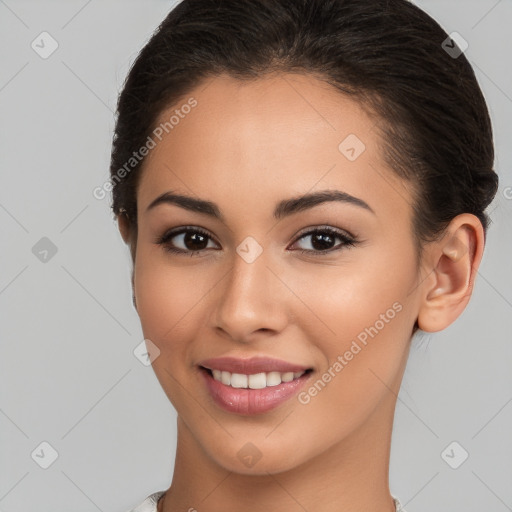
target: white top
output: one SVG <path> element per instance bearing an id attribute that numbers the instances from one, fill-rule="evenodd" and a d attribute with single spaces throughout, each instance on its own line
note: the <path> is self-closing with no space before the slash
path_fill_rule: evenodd
<path id="1" fill-rule="evenodd" d="M 145 499 L 140 505 L 129 511 L 130 512 L 157 512 L 157 504 L 159 499 L 164 495 L 165 491 L 159 491 L 152 494 Z M 395 497 L 393 497 L 395 504 L 395 512 L 407 512 L 403 509 L 399 500 Z"/>
<path id="2" fill-rule="evenodd" d="M 164 495 L 165 491 L 159 491 L 154 493 L 149 496 L 138 506 L 128 512 L 157 512 L 157 504 L 159 499 Z"/>

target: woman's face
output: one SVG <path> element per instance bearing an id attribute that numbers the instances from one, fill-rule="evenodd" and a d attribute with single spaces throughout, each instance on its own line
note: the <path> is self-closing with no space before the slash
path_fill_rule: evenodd
<path id="1" fill-rule="evenodd" d="M 419 306 L 419 277 L 411 228 L 411 193 L 385 165 L 377 128 L 359 104 L 312 77 L 289 74 L 244 83 L 226 76 L 210 79 L 162 114 L 160 121 L 170 123 L 154 135 L 137 193 L 138 233 L 134 273 L 134 292 L 145 338 L 158 348 L 152 367 L 177 412 L 180 434 L 188 439 L 186 444 L 229 471 L 251 474 L 289 470 L 330 449 L 354 450 L 376 433 L 387 436 Z M 244 366 L 240 359 L 273 358 L 269 366 Z M 188 197 L 190 202 L 161 201 L 149 207 L 165 193 Z M 236 387 L 217 381 L 204 367 L 230 382 Z M 209 359 L 234 357 L 234 366 Z M 163 244 L 156 242 L 173 229 Z"/>

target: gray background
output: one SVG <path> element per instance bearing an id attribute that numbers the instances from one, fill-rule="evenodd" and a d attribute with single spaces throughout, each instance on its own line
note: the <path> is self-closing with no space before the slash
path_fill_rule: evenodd
<path id="1" fill-rule="evenodd" d="M 129 250 L 123 244 L 109 210 L 109 197 L 97 201 L 91 192 L 107 180 L 116 97 L 132 60 L 173 4 L 162 0 L 78 0 L 56 1 L 0 0 L 0 131 L 0 173 L 0 214 L 2 249 L 0 280 L 1 334 L 0 387 L 0 512 L 33 511 L 126 511 L 154 491 L 169 487 L 175 448 L 175 413 L 150 368 L 143 365 L 132 353 L 143 338 L 138 318 L 131 303 Z M 408 512 L 512 510 L 512 380 L 511 363 L 512 255 L 512 65 L 512 1 L 422 0 L 415 2 L 439 21 L 448 32 L 457 31 L 470 43 L 466 51 L 486 96 L 494 123 L 500 189 L 490 209 L 493 221 L 473 297 L 463 315 L 445 331 L 414 340 L 397 406 L 390 475 L 392 492 L 402 500 Z M 44 60 L 30 45 L 46 30 L 60 45 L 53 54 Z M 51 462 L 51 450 L 40 443 L 47 441 L 59 455 L 46 470 L 39 465 Z M 41 261 L 49 244 L 47 237 L 58 251 Z M 470 457 L 456 469 L 448 466 L 460 463 L 464 448 Z"/>

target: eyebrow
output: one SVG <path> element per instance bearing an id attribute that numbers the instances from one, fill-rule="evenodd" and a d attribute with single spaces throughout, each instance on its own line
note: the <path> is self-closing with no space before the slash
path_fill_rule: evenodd
<path id="1" fill-rule="evenodd" d="M 374 211 L 366 202 L 361 199 L 344 192 L 336 190 L 325 190 L 280 201 L 276 206 L 272 215 L 277 221 L 291 215 L 314 207 L 327 202 L 340 202 L 357 206 L 370 212 L 375 215 Z M 176 205 L 189 211 L 206 215 L 220 220 L 224 222 L 225 220 L 218 206 L 214 203 L 210 201 L 174 193 L 170 191 L 162 194 L 152 201 L 146 209 L 147 212 L 162 204 L 169 204 Z"/>

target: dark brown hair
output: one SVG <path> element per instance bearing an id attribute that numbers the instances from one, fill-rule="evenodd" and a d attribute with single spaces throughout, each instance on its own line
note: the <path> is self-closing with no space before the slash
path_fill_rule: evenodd
<path id="1" fill-rule="evenodd" d="M 489 220 L 485 210 L 495 196 L 498 186 L 498 175 L 493 171 L 494 153 L 491 122 L 486 104 L 472 68 L 464 55 L 446 51 L 447 34 L 437 22 L 415 5 L 406 0 L 183 0 L 168 15 L 139 54 L 128 75 L 119 99 L 110 170 L 113 189 L 112 209 L 115 215 L 125 214 L 129 221 L 132 250 L 137 238 L 137 216 L 136 189 L 144 163 L 143 159 L 126 172 L 126 163 L 146 142 L 163 110 L 175 104 L 205 78 L 225 74 L 241 80 L 252 80 L 274 72 L 309 74 L 327 82 L 344 94 L 350 95 L 375 114 L 382 133 L 384 157 L 395 173 L 411 184 L 414 191 L 413 231 L 419 250 L 424 241 L 434 240 L 441 235 L 449 222 L 460 213 L 472 213 L 479 218 L 486 234 Z M 449 46 L 459 48 L 450 41 Z"/>

